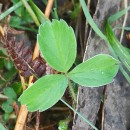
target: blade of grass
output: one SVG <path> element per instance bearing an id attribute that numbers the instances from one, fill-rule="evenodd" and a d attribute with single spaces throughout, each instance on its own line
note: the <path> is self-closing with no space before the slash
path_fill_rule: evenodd
<path id="1" fill-rule="evenodd" d="M 85 118 L 78 112 L 67 103 L 62 99 L 59 99 L 67 106 L 80 117 L 87 123 L 95 130 L 98 130 L 89 120 Z"/>
<path id="2" fill-rule="evenodd" d="M 117 38 L 113 31 L 111 26 L 110 24 L 118 19 L 122 16 L 128 11 L 130 10 L 130 6 L 127 6 L 129 7 L 109 17 L 107 21 L 105 29 L 106 33 L 106 37 L 107 37 L 109 42 L 107 42 L 111 45 L 109 46 L 112 46 L 116 54 L 119 58 L 122 63 L 122 66 L 120 66 L 120 69 L 123 74 L 129 83 L 130 83 L 130 75 L 129 77 L 128 73 L 125 68 L 127 68 L 128 71 L 130 71 L 130 55 L 127 49 L 126 50 L 124 46 L 123 48 L 123 46 Z"/>
<path id="3" fill-rule="evenodd" d="M 37 17 L 40 22 L 40 23 L 44 23 L 45 21 L 49 20 L 43 13 L 35 4 L 32 0 L 30 0 L 29 3 L 30 5 Z"/>
<path id="4" fill-rule="evenodd" d="M 21 0 L 23 4 L 31 16 L 37 26 L 40 26 L 40 23 L 37 17 L 32 9 L 26 0 Z"/>
<path id="5" fill-rule="evenodd" d="M 88 22 L 96 33 L 103 39 L 106 41 L 107 41 L 107 38 L 106 37 L 100 30 L 97 26 L 95 22 L 93 20 L 86 5 L 85 0 L 80 0 L 81 5 L 84 12 L 86 18 Z"/>
<path id="6" fill-rule="evenodd" d="M 130 55 L 124 48 L 116 37 L 113 31 L 112 30 L 111 25 L 110 27 L 111 22 L 113 22 L 120 18 L 123 15 L 130 9 L 130 6 L 129 6 L 123 10 L 108 18 L 107 23 L 105 29 L 106 30 L 105 34 L 100 31 L 100 30 L 93 20 L 91 16 L 84 0 L 80 0 L 81 5 L 84 12 L 86 18 L 88 22 L 92 28 L 97 34 L 98 35 L 103 39 L 105 40 L 107 44 L 110 51 L 114 57 L 118 60 L 122 62 L 123 63 L 120 65 L 120 69 L 121 71 L 128 81 L 130 84 L 129 80 L 130 78 L 128 74 L 124 68 L 125 65 L 125 67 L 129 70 L 130 68 L 129 69 L 130 62 Z M 124 64 L 124 66 L 123 65 L 121 65 Z"/>
<path id="7" fill-rule="evenodd" d="M 0 15 L 0 20 L 1 20 L 7 16 L 14 11 L 20 7 L 23 6 L 22 2 L 21 1 L 19 2 L 13 6 L 11 7 L 3 13 Z M 27 0 L 27 1 L 28 1 L 29 0 Z"/>

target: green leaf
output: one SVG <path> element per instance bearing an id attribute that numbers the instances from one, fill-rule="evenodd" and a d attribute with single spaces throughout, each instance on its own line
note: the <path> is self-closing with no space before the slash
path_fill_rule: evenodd
<path id="1" fill-rule="evenodd" d="M 43 23 L 47 21 L 48 20 L 50 19 L 47 19 L 43 13 L 35 4 L 32 0 L 29 1 L 29 2 L 31 6 L 31 7 L 36 15 L 38 19 L 40 22 L 41 23 Z"/>
<path id="2" fill-rule="evenodd" d="M 16 99 L 17 97 L 17 96 L 14 90 L 12 89 L 14 88 L 7 87 L 9 88 L 5 88 L 3 91 L 5 95 L 12 99 Z"/>
<path id="3" fill-rule="evenodd" d="M 0 123 L 0 130 L 6 130 L 4 126 Z"/>
<path id="4" fill-rule="evenodd" d="M 51 107 L 59 101 L 63 95 L 66 89 L 68 81 L 66 77 L 63 75 L 58 74 L 56 75 L 48 75 L 43 77 L 36 81 L 33 85 L 23 92 L 24 93 L 20 96 L 19 101 L 23 104 L 27 105 L 29 111 L 37 111 L 35 110 L 43 111 Z"/>
<path id="5" fill-rule="evenodd" d="M 2 59 L 4 58 L 0 59 L 0 69 L 3 69 L 4 65 L 4 59 Z"/>
<path id="6" fill-rule="evenodd" d="M 40 50 L 45 59 L 51 67 L 61 72 L 67 72 L 70 68 L 74 62 L 75 61 L 76 53 L 76 41 L 73 29 L 67 25 L 67 23 L 63 20 L 57 21 L 59 20 L 53 20 L 52 23 L 48 21 L 41 25 L 39 29 L 38 40 Z"/>
<path id="7" fill-rule="evenodd" d="M 11 85 L 11 86 L 15 92 L 16 94 L 20 94 L 22 91 L 22 86 L 21 82 L 16 82 Z"/>
<path id="8" fill-rule="evenodd" d="M 113 80 L 113 79 L 117 73 L 119 68 L 118 61 L 112 57 L 108 55 L 102 54 L 98 55 L 97 55 L 92 58 L 88 60 L 83 63 L 80 64 L 71 71 L 68 75 L 70 79 L 77 83 L 81 85 L 95 87 L 104 85 L 112 82 Z"/>
<path id="9" fill-rule="evenodd" d="M 11 17 L 9 22 L 10 26 L 19 25 L 21 24 L 22 20 L 20 17 L 16 16 L 13 16 Z"/>
<path id="10" fill-rule="evenodd" d="M 20 7 L 14 11 L 18 16 L 21 16 L 23 14 L 21 13 L 24 7 L 22 7 L 24 6 Z M 21 0 L 11 0 L 13 4 L 14 5 L 19 4 L 17 3 Z"/>
<path id="11" fill-rule="evenodd" d="M 11 61 L 4 59 L 4 65 L 6 69 L 11 70 L 13 67 L 14 66 L 13 61 Z"/>
<path id="12" fill-rule="evenodd" d="M 11 113 L 4 113 L 3 118 L 2 116 L 2 121 L 3 123 L 7 123 L 7 122 L 9 119 Z M 1 130 L 1 129 L 0 128 L 0 130 Z"/>
<path id="13" fill-rule="evenodd" d="M 13 105 L 14 100 L 12 99 L 8 99 L 7 101 L 2 104 L 2 109 L 7 113 L 11 113 L 13 110 L 12 103 Z"/>
<path id="14" fill-rule="evenodd" d="M 70 119 L 68 118 L 64 120 L 61 120 L 59 123 L 58 130 L 68 130 L 68 125 L 70 121 Z"/>
<path id="15" fill-rule="evenodd" d="M 8 71 L 3 74 L 3 78 L 8 81 L 11 81 L 17 73 L 17 71 L 14 66 L 12 69 Z"/>

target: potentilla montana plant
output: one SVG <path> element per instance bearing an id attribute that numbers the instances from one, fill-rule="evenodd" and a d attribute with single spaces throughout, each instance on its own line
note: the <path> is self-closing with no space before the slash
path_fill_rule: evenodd
<path id="1" fill-rule="evenodd" d="M 52 20 L 52 22 L 48 21 L 42 24 L 39 28 L 39 32 L 37 37 L 40 50 L 40 51 L 42 55 L 46 61 L 51 67 L 59 72 L 61 72 L 61 74 L 52 74 L 44 76 L 36 81 L 35 83 L 26 90 L 23 93 L 20 97 L 19 100 L 21 103 L 27 105 L 28 110 L 32 112 L 37 110 L 42 111 L 44 111 L 48 109 L 57 103 L 62 97 L 68 85 L 71 80 L 76 83 L 83 86 L 90 87 L 96 87 L 111 83 L 113 79 L 117 73 L 119 68 L 119 64 L 118 61 L 111 56 L 110 55 L 102 54 L 97 55 L 75 67 L 73 70 L 69 71 L 73 64 L 75 60 L 77 51 L 77 45 L 75 35 L 73 29 L 67 25 L 67 23 L 63 20 L 57 21 L 59 20 Z"/>

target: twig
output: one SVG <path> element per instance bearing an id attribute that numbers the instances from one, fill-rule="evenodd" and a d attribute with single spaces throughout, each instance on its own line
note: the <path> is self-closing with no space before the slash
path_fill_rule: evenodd
<path id="1" fill-rule="evenodd" d="M 103 96 L 104 94 L 103 101 L 102 111 L 101 124 L 101 130 L 104 130 L 104 126 L 105 114 L 105 102 L 107 98 L 107 86 L 105 86 L 104 89 Z"/>
<path id="2" fill-rule="evenodd" d="M 20 75 L 21 82 L 23 90 L 27 89 L 26 88 L 26 86 L 25 83 L 26 85 L 25 81 L 24 77 L 23 77 Z M 20 73 L 20 72 L 19 71 L 19 73 Z"/>
<path id="3" fill-rule="evenodd" d="M 35 129 L 38 130 L 39 130 L 40 120 L 40 112 L 38 110 L 36 113 L 36 124 Z"/>
<path id="4" fill-rule="evenodd" d="M 85 33 L 84 38 L 84 48 L 87 42 L 87 39 L 88 35 L 87 37 L 88 31 L 88 29 L 89 25 L 87 21 L 86 19 L 85 30 L 85 31 L 84 35 Z M 90 9 L 91 0 L 88 0 L 87 3 L 88 9 Z"/>
<path id="5" fill-rule="evenodd" d="M 21 105 L 21 106 L 18 118 L 16 124 L 15 129 L 13 130 L 23 130 L 26 120 L 28 113 L 27 107 L 25 105 Z M 50 3 L 53 3 L 51 2 L 55 0 L 48 0 L 48 2 L 45 12 L 45 16 L 48 18 L 50 14 L 47 12 L 51 12 L 51 8 L 48 8 L 51 7 L 53 6 L 50 6 L 48 7 L 48 4 L 50 5 Z M 38 44 L 36 43 L 33 55 L 33 59 L 34 59 L 39 56 L 39 51 Z M 29 79 L 29 87 L 32 83 L 32 81 L 33 77 L 32 75 Z"/>
<path id="6" fill-rule="evenodd" d="M 124 27 L 125 27 L 128 16 L 128 12 L 125 13 L 127 14 L 125 14 L 123 23 L 122 28 L 120 40 L 120 42 L 122 42 L 124 33 Z M 124 0 L 124 7 L 127 8 L 128 6 L 128 0 Z"/>
<path id="7" fill-rule="evenodd" d="M 47 4 L 45 12 L 45 16 L 48 18 L 50 15 L 51 11 L 54 1 L 55 0 L 48 0 L 48 4 Z"/>

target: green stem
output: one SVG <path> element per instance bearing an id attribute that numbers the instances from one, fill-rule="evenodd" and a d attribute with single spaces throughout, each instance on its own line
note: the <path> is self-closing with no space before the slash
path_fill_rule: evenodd
<path id="1" fill-rule="evenodd" d="M 11 7 L 6 11 L 0 15 L 0 20 L 1 20 L 14 11 L 23 5 L 21 1 L 19 2 L 13 6 Z M 29 0 L 27 0 L 27 1 L 28 1 Z"/>
<path id="2" fill-rule="evenodd" d="M 37 18 L 35 14 L 30 6 L 26 0 L 21 0 L 23 4 L 31 16 L 37 26 L 40 26 L 40 23 Z"/>
<path id="3" fill-rule="evenodd" d="M 87 119 L 84 117 L 78 112 L 67 103 L 62 99 L 59 99 L 67 106 L 80 117 L 93 128 L 93 129 L 98 130 L 92 123 L 93 122 L 91 122 Z"/>
<path id="4" fill-rule="evenodd" d="M 23 30 L 25 30 L 37 33 L 38 31 L 36 29 L 23 26 L 19 25 L 10 25 L 11 27 Z"/>
<path id="5" fill-rule="evenodd" d="M 68 84 L 70 93 L 72 98 L 74 101 L 75 104 L 77 99 L 72 85 L 72 84 L 70 80 L 68 80 Z"/>

